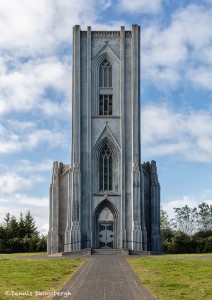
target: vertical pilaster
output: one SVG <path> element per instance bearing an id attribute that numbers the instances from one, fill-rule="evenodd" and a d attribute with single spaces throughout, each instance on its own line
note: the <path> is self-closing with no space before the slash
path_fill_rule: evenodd
<path id="1" fill-rule="evenodd" d="M 80 127 L 81 113 L 80 106 L 81 102 L 80 93 L 81 82 L 80 81 L 80 25 L 75 25 L 73 29 L 73 76 L 72 107 L 73 114 L 72 115 L 72 166 L 73 170 L 72 181 L 72 204 L 71 211 L 72 215 L 71 232 L 71 241 L 73 250 L 80 250 L 80 217 L 81 195 L 81 183 L 80 160 L 80 154 L 81 134 Z"/>
<path id="2" fill-rule="evenodd" d="M 147 234 L 145 220 L 145 202 L 144 204 L 145 199 L 144 190 L 144 175 L 141 164 L 140 166 L 141 182 L 141 193 L 140 197 L 141 205 L 141 221 L 142 239 L 142 250 L 147 251 Z"/>
<path id="3" fill-rule="evenodd" d="M 160 186 L 158 181 L 156 163 L 157 162 L 153 161 L 151 163 L 151 251 L 156 252 L 161 252 L 162 248 L 161 250 L 162 240 L 160 230 Z"/>
<path id="4" fill-rule="evenodd" d="M 120 126 L 121 132 L 121 199 L 122 203 L 121 208 L 121 214 L 120 212 L 121 217 L 120 224 L 122 232 L 122 242 L 126 240 L 126 236 L 125 213 L 125 144 L 126 146 L 125 137 L 125 85 L 125 30 L 124 26 L 121 26 L 120 35 L 120 104 L 121 102 L 120 108 L 121 122 Z"/>
<path id="5" fill-rule="evenodd" d="M 90 245 L 92 245 L 92 198 L 91 194 L 92 186 L 92 177 L 90 176 L 89 175 L 92 168 L 91 159 L 92 155 L 91 148 L 91 141 L 92 133 L 91 126 L 92 112 L 91 105 L 92 101 L 91 96 L 91 83 L 92 85 L 91 78 L 91 28 L 89 25 L 87 28 L 87 133 L 88 131 L 87 138 L 87 175 L 88 173 L 87 180 L 87 192 L 88 190 L 87 200 L 88 204 L 87 209 L 87 240 L 90 240 Z M 87 248 L 89 246 L 88 242 L 87 244 Z"/>
<path id="6" fill-rule="evenodd" d="M 50 224 L 48 236 L 48 254 L 57 253 L 58 251 L 59 238 L 58 234 L 58 230 L 59 204 L 59 188 L 58 177 L 59 171 L 58 166 L 58 162 L 54 162 L 53 165 L 53 169 L 52 182 L 50 188 L 50 197 L 49 224 Z"/>
<path id="7" fill-rule="evenodd" d="M 133 25 L 132 28 L 131 52 L 131 83 L 132 91 L 131 95 L 132 99 L 132 134 L 133 138 L 132 147 L 132 158 L 133 164 L 139 165 L 140 163 L 140 27 L 137 25 Z"/>
<path id="8" fill-rule="evenodd" d="M 72 120 L 72 163 L 75 164 L 80 164 L 80 101 L 80 48 L 80 27 L 79 25 L 75 25 L 73 29 L 73 58 L 72 62 L 73 66 L 72 65 L 73 70 L 72 79 L 73 84 L 72 87 Z"/>
<path id="9" fill-rule="evenodd" d="M 67 202 L 68 200 L 67 207 L 67 222 L 65 234 L 65 242 L 64 251 L 67 252 L 71 251 L 71 233 L 72 215 L 72 192 L 71 194 L 72 188 L 72 170 L 69 170 L 67 178 L 67 184 L 68 192 L 67 190 L 68 197 Z"/>
<path id="10" fill-rule="evenodd" d="M 51 183 L 49 190 L 49 230 L 52 230 L 53 224 L 52 216 L 53 212 L 53 209 L 52 200 L 53 202 L 52 197 L 52 185 Z"/>
<path id="11" fill-rule="evenodd" d="M 142 242 L 141 219 L 141 191 L 140 162 L 140 28 L 137 24 L 132 26 L 131 51 L 131 95 L 132 103 L 131 101 L 132 109 L 131 107 L 132 113 L 132 204 L 133 222 L 132 226 L 133 234 L 132 233 L 134 243 L 133 244 L 133 249 L 138 250 L 142 250 Z"/>

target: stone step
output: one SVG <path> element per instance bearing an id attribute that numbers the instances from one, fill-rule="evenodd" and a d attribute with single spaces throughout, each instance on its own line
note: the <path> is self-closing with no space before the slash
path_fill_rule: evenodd
<path id="1" fill-rule="evenodd" d="M 129 253 L 128 249 L 92 249 L 91 252 L 92 255 L 128 255 Z"/>
<path id="2" fill-rule="evenodd" d="M 91 254 L 91 248 L 84 248 L 86 249 L 77 250 L 69 252 L 62 252 L 62 256 L 90 256 Z"/>

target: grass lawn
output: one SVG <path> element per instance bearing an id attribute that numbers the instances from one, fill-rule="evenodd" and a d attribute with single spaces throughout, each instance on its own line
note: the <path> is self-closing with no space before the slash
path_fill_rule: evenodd
<path id="1" fill-rule="evenodd" d="M 40 253 L 36 254 L 28 254 L 12 254 L 4 255 L 0 254 L 0 300 L 13 299 L 38 299 L 42 297 L 36 296 L 35 292 L 38 291 L 44 292 L 49 292 L 54 290 L 58 292 L 76 270 L 81 266 L 85 259 L 73 259 L 65 258 L 67 259 L 52 258 L 50 259 L 34 258 L 35 255 L 41 255 Z M 7 296 L 5 293 L 6 291 L 20 293 L 32 293 L 28 297 L 27 295 L 17 296 L 11 295 Z M 50 299 L 52 298 L 44 297 L 42 299 Z M 28 255 L 32 256 L 34 257 L 23 257 Z"/>
<path id="2" fill-rule="evenodd" d="M 207 300 L 212 299 L 212 256 L 207 258 L 207 255 L 192 255 L 172 255 L 152 256 L 137 258 L 128 258 L 127 261 L 140 278 L 142 283 L 150 289 L 156 296 L 159 300 L 198 300 L 202 299 Z"/>

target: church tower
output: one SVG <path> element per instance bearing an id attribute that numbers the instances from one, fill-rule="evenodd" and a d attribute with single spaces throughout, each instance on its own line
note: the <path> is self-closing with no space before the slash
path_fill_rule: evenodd
<path id="1" fill-rule="evenodd" d="M 161 252 L 160 218 L 160 186 L 158 181 L 155 161 L 141 164 L 140 123 L 140 27 L 134 24 L 129 32 L 122 26 L 119 31 L 92 31 L 90 26 L 86 31 L 81 31 L 80 26 L 76 25 L 73 29 L 72 95 L 72 157 L 70 166 L 54 161 L 52 181 L 50 188 L 50 208 L 48 242 L 48 253 L 69 252 L 86 248 L 97 248 L 118 249 L 127 248 L 132 250 Z"/>

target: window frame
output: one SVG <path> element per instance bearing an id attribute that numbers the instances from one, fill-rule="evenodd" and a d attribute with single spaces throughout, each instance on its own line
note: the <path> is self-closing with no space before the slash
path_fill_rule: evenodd
<path id="1" fill-rule="evenodd" d="M 112 86 L 112 66 L 108 59 L 105 58 L 101 64 L 99 70 L 99 87 L 102 88 L 111 88 Z"/>
<path id="2" fill-rule="evenodd" d="M 113 189 L 113 160 L 112 153 L 110 149 L 107 144 L 105 145 L 104 145 L 100 153 L 99 158 L 99 190 L 102 191 L 112 191 Z"/>
<path id="3" fill-rule="evenodd" d="M 98 114 L 101 116 L 112 116 L 113 114 L 113 96 L 112 77 L 112 66 L 108 59 L 105 58 L 100 65 L 99 70 L 99 110 Z"/>

